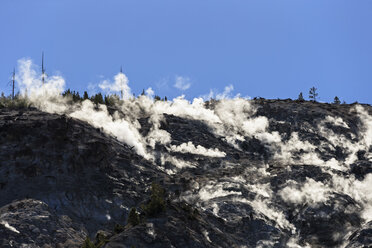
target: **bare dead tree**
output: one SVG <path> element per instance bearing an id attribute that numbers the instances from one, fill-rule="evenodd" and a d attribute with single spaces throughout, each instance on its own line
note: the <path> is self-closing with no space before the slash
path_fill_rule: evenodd
<path id="1" fill-rule="evenodd" d="M 15 67 L 13 71 L 12 82 L 12 97 L 13 101 L 15 97 L 15 91 L 14 93 L 15 89 Z"/>
<path id="2" fill-rule="evenodd" d="M 123 101 L 123 87 L 121 90 L 121 98 Z M 122 71 L 122 67 L 121 65 L 120 71 L 121 75 L 123 72 Z M 121 84 L 119 85 L 122 85 L 122 81 Z"/>
<path id="3" fill-rule="evenodd" d="M 45 75 L 44 60 L 44 52 L 42 52 L 42 82 L 44 86 L 45 80 Z"/>
<path id="4" fill-rule="evenodd" d="M 309 97 L 311 101 L 316 102 L 316 97 L 317 99 L 318 93 L 316 92 L 317 90 L 317 88 L 313 87 L 311 89 L 310 87 L 309 93 Z"/>

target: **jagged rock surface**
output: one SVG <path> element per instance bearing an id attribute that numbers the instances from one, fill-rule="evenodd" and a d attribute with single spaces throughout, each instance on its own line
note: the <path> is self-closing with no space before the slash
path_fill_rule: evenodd
<path id="1" fill-rule="evenodd" d="M 16 201 L 0 208 L 1 223 L 0 227 L 1 247 L 28 247 L 32 248 L 41 247 L 77 247 L 83 242 L 87 234 L 87 233 L 83 225 L 73 222 L 67 215 L 58 215 L 46 204 L 40 201 L 29 199 Z"/>
<path id="2" fill-rule="evenodd" d="M 333 192 L 328 199 L 318 204 L 300 204 L 284 201 L 279 194 L 289 182 L 304 183 L 308 181 L 325 183 L 332 181 L 332 175 L 318 166 L 307 163 L 288 166 L 274 159 L 272 150 L 255 137 L 246 137 L 239 149 L 228 144 L 225 139 L 214 134 L 209 127 L 200 121 L 165 114 L 160 128 L 171 134 L 172 144 L 177 145 L 191 141 L 195 144 L 225 152 L 225 157 L 213 157 L 169 151 L 159 143 L 156 148 L 160 153 L 168 153 L 176 158 L 189 162 L 195 166 L 179 168 L 176 174 L 165 173 L 169 169 L 175 168 L 171 161 L 161 164 L 157 159 L 154 163 L 137 155 L 133 149 L 84 122 L 64 116 L 44 113 L 34 109 L 16 110 L 2 109 L 0 113 L 0 219 L 0 243 L 5 247 L 15 244 L 25 244 L 31 247 L 55 247 L 59 242 L 62 246 L 79 247 L 87 235 L 93 238 L 97 230 L 106 230 L 106 247 L 285 247 L 295 239 L 299 245 L 310 245 L 314 247 L 360 247 L 372 245 L 370 237 L 371 225 L 364 223 L 359 214 L 362 208 L 350 195 Z M 258 100 L 256 116 L 266 116 L 269 120 L 269 131 L 279 132 L 284 141 L 288 140 L 293 132 L 297 132 L 300 139 L 315 145 L 331 143 L 315 131 L 319 122 L 327 116 L 341 117 L 350 128 L 328 125 L 334 133 L 340 133 L 351 140 L 357 140 L 360 123 L 351 105 L 334 105 L 306 102 L 266 100 Z M 142 206 L 148 202 L 150 197 L 149 189 L 152 182 L 158 182 L 166 191 L 166 211 L 146 218 Z M 333 171 L 344 177 L 354 176 L 361 181 L 372 172 L 372 162 L 364 155 L 366 151 L 360 151 L 356 162 L 346 171 Z M 142 221 L 138 226 L 127 225 L 120 233 L 113 231 L 116 223 L 126 224 L 130 207 L 138 207 Z M 348 155 L 340 148 L 319 147 L 316 151 L 320 158 L 342 160 Z M 145 137 L 151 128 L 147 118 L 140 118 L 141 132 Z M 266 197 L 257 198 L 261 189 L 271 194 Z M 49 216 L 47 222 L 42 218 L 30 218 L 26 216 Z M 6 227 L 5 222 L 20 233 Z M 371 114 L 372 107 L 364 106 Z M 266 207 L 275 211 L 265 211 Z M 281 215 L 274 210 L 280 210 Z"/>

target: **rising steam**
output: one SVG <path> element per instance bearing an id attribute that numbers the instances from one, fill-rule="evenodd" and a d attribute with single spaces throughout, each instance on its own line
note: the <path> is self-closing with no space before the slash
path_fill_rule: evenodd
<path id="1" fill-rule="evenodd" d="M 357 152 L 361 150 L 367 151 L 365 155 L 371 162 L 372 128 L 372 117 L 362 106 L 357 105 L 354 110 L 359 116 L 361 127 L 357 136 L 351 139 L 330 130 L 329 125 L 338 126 L 347 130 L 351 127 L 340 117 L 328 116 L 319 122 L 316 130 L 306 130 L 325 138 L 318 146 L 302 140 L 296 132 L 291 133 L 289 138 L 285 139 L 278 133 L 269 130 L 271 120 L 264 116 L 257 116 L 257 107 L 251 101 L 239 97 L 231 98 L 232 85 L 226 87 L 223 93 L 217 94 L 213 91 L 202 97 L 187 101 L 183 95 L 167 102 L 153 100 L 154 91 L 150 87 L 143 96 L 133 99 L 126 75 L 122 73 L 117 74 L 112 82 L 107 80 L 100 82 L 99 87 L 109 93 L 123 93 L 123 101 L 116 102 L 118 111 L 113 114 L 109 113 L 106 106 L 100 104 L 97 109 L 89 99 L 72 105 L 60 95 L 66 83 L 61 76 L 48 76 L 44 85 L 30 59 L 20 59 L 19 64 L 19 75 L 17 79 L 21 94 L 29 99 L 37 108 L 50 113 L 66 114 L 71 117 L 85 121 L 94 126 L 103 130 L 134 149 L 140 155 L 154 162 L 157 156 L 154 149 L 157 144 L 163 145 L 170 152 L 204 156 L 221 159 L 227 156 L 226 152 L 214 148 L 194 144 L 191 140 L 178 145 L 172 143 L 172 135 L 165 130 L 160 128 L 166 114 L 199 121 L 205 124 L 215 136 L 219 137 L 236 149 L 241 149 L 239 144 L 250 138 L 259 139 L 272 154 L 272 159 L 289 170 L 291 165 L 301 164 L 318 166 L 332 176 L 332 180 L 319 183 L 308 177 L 303 183 L 288 180 L 279 192 L 281 199 L 289 204 L 308 204 L 313 206 L 325 202 L 335 193 L 348 194 L 362 206 L 361 216 L 366 221 L 372 220 L 372 174 L 359 181 L 352 176 L 346 177 L 340 176 L 340 172 L 349 170 L 351 164 L 357 160 Z M 209 206 L 214 214 L 219 216 L 219 208 L 214 199 L 229 196 L 235 201 L 251 205 L 268 218 L 276 221 L 278 227 L 296 233 L 295 227 L 286 218 L 285 214 L 276 207 L 272 190 L 269 185 L 248 181 L 243 177 L 238 177 L 196 186 L 182 197 L 187 201 L 192 201 L 204 207 Z M 185 168 L 198 166 L 199 164 L 185 161 L 181 158 L 165 153 L 160 155 L 160 164 L 173 163 L 174 168 L 165 170 L 172 175 Z M 327 149 L 333 151 L 340 146 L 347 156 L 341 160 L 320 158 L 317 149 Z M 268 165 L 264 164 L 261 168 L 251 167 L 247 169 L 259 178 L 269 178 L 271 173 L 265 171 Z M 145 137 L 140 132 L 141 126 L 138 119 L 146 116 L 151 127 Z M 241 196 L 241 190 L 247 190 L 255 194 L 255 199 L 246 199 Z M 179 78 L 175 87 L 185 90 L 191 85 Z M 204 101 L 214 97 L 220 101 L 211 101 L 211 106 L 207 107 Z M 232 162 L 227 166 L 234 166 Z"/>

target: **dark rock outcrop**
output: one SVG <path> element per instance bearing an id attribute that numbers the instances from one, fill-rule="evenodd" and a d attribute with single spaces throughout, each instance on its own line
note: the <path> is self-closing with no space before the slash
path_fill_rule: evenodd
<path id="1" fill-rule="evenodd" d="M 171 145 L 179 145 L 190 141 L 207 149 L 217 149 L 226 153 L 225 157 L 216 157 L 171 151 L 161 144 L 156 144 L 155 151 L 158 155 L 153 162 L 136 154 L 132 148 L 84 122 L 64 115 L 50 114 L 33 109 L 16 110 L 0 109 L 0 245 L 4 247 L 80 247 L 87 236 L 103 247 L 284 247 L 293 245 L 321 247 L 367 247 L 371 245 L 371 222 L 366 223 L 359 213 L 365 208 L 350 195 L 333 191 L 334 177 L 338 177 L 361 182 L 370 176 L 372 165 L 368 149 L 362 150 L 356 154 L 357 160 L 345 170 L 325 169 L 309 160 L 297 160 L 299 164 L 292 164 L 287 161 L 277 161 L 275 157 L 277 147 L 271 147 L 258 137 L 248 136 L 233 145 L 214 133 L 209 126 L 201 121 L 164 114 L 160 128 L 168 132 L 172 138 Z M 325 122 L 326 128 L 352 142 L 358 142 L 361 125 L 356 113 L 351 105 L 333 105 L 321 103 L 271 100 L 255 100 L 257 110 L 254 116 L 266 116 L 269 122 L 268 132 L 278 132 L 283 142 L 287 142 L 293 133 L 298 133 L 299 139 L 316 147 L 313 153 L 323 160 L 344 161 L 350 154 L 341 147 L 334 146 L 332 142 L 318 131 L 319 124 L 326 116 L 341 117 L 349 128 Z M 166 209 L 150 216 L 146 212 L 146 207 L 154 200 L 150 189 L 153 182 L 166 191 L 162 197 Z M 285 188 L 291 186 L 292 192 L 300 191 L 306 182 L 320 183 L 325 186 L 323 191 L 304 196 L 282 196 Z M 131 207 L 137 208 L 140 221 L 139 225 L 126 224 Z M 138 120 L 141 125 L 140 133 L 145 137 L 152 127 L 148 117 L 142 117 Z M 178 168 L 172 160 L 162 163 L 160 157 L 165 154 L 193 165 Z M 308 203 L 305 198 L 320 193 L 325 198 Z M 291 156 L 300 158 L 305 152 L 298 148 Z M 364 106 L 370 114 L 372 107 Z M 213 103 L 207 103 L 209 107 L 213 109 Z"/>

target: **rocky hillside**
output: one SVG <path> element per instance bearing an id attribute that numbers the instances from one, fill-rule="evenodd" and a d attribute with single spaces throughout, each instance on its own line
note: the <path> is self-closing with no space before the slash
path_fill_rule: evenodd
<path id="1" fill-rule="evenodd" d="M 335 105 L 320 103 L 261 99 L 249 101 L 241 99 L 186 103 L 183 99 L 170 103 L 159 102 L 149 103 L 145 98 L 108 109 L 104 106 L 95 106 L 88 101 L 61 111 L 40 108 L 14 109 L 0 108 L 0 247 L 249 247 L 370 247 L 372 243 L 372 107 L 368 105 Z"/>

